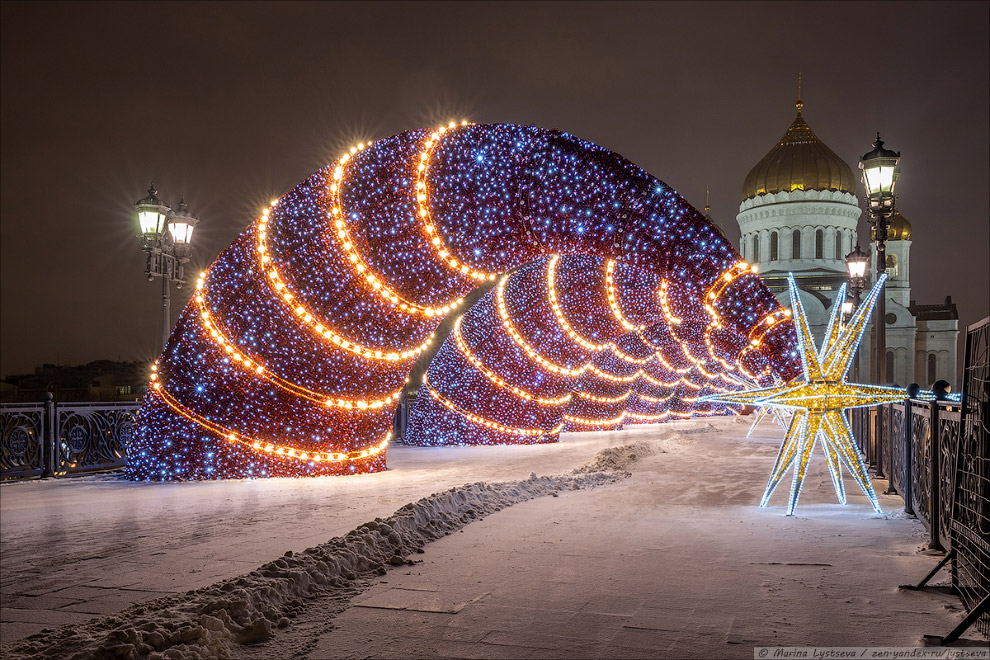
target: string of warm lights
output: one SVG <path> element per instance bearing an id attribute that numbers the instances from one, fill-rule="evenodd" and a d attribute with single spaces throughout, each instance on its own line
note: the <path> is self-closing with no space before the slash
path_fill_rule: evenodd
<path id="1" fill-rule="evenodd" d="M 310 451 L 295 447 L 242 436 L 238 433 L 213 422 L 206 418 L 196 414 L 182 406 L 165 388 L 160 380 L 155 380 L 152 384 L 152 392 L 159 397 L 176 413 L 206 430 L 211 432 L 232 444 L 237 444 L 270 454 L 277 458 L 291 459 L 304 462 L 337 462 L 361 460 L 378 454 L 384 451 L 392 434 L 377 444 L 362 450 L 344 453 Z"/>
<path id="2" fill-rule="evenodd" d="M 510 384 L 493 371 L 485 366 L 470 350 L 460 332 L 461 316 L 455 322 L 452 332 L 457 348 L 461 353 L 474 367 L 499 388 L 503 388 L 511 392 L 518 397 L 535 402 L 542 405 L 553 406 L 559 406 L 565 404 L 570 400 L 572 395 L 569 393 L 557 398 L 547 398 L 539 397 Z"/>
<path id="3" fill-rule="evenodd" d="M 674 315 L 669 304 L 668 280 L 662 279 L 658 292 L 659 301 L 664 318 L 669 326 L 679 325 L 684 320 Z"/>
<path id="4" fill-rule="evenodd" d="M 427 239 L 433 247 L 441 262 L 448 266 L 454 273 L 467 276 L 481 282 L 495 279 L 498 274 L 478 271 L 455 257 L 441 235 L 433 221 L 429 209 L 428 196 L 429 192 L 428 175 L 431 154 L 442 136 L 448 131 L 457 127 L 456 122 L 450 122 L 449 125 L 440 127 L 430 134 L 419 157 L 419 162 L 416 167 L 417 172 L 416 191 L 417 212 Z M 466 120 L 461 122 L 461 126 L 466 126 L 470 124 Z"/>
<path id="5" fill-rule="evenodd" d="M 509 315 L 504 296 L 505 284 L 506 280 L 503 278 L 496 287 L 497 308 L 504 327 L 515 343 L 520 348 L 532 359 L 550 371 L 567 376 L 579 376 L 590 368 L 604 377 L 612 378 L 612 376 L 603 372 L 597 372 L 594 366 L 589 362 L 577 368 L 573 368 L 556 364 L 543 356 L 532 347 L 521 335 L 516 329 Z"/>
<path id="6" fill-rule="evenodd" d="M 450 410 L 471 421 L 482 426 L 504 433 L 525 436 L 538 436 L 555 435 L 560 432 L 562 424 L 549 430 L 512 427 L 487 419 L 461 408 L 438 393 L 424 377 L 422 390 Z"/>
<path id="7" fill-rule="evenodd" d="M 329 186 L 331 197 L 329 218 L 333 224 L 339 245 L 346 256 L 358 278 L 364 280 L 373 293 L 381 299 L 396 305 L 400 311 L 422 314 L 428 317 L 443 316 L 462 302 L 461 298 L 436 307 L 410 301 L 385 282 L 382 277 L 374 272 L 357 249 L 348 229 L 340 193 L 346 164 L 353 154 L 363 150 L 366 146 L 362 143 L 340 158 L 333 170 L 333 181 Z"/>
<path id="8" fill-rule="evenodd" d="M 579 397 L 583 399 L 600 403 L 619 403 L 627 400 L 632 392 L 631 390 L 627 390 L 624 394 L 617 396 L 611 397 L 597 396 L 584 391 L 578 391 L 574 393 Z"/>
<path id="9" fill-rule="evenodd" d="M 642 327 L 629 322 L 624 316 L 621 310 L 617 294 L 614 285 L 615 260 L 609 259 L 606 263 L 606 285 L 607 297 L 610 309 L 616 320 L 628 331 L 640 331 Z"/>
<path id="10" fill-rule="evenodd" d="M 265 209 L 262 215 L 257 221 L 258 253 L 261 266 L 267 275 L 265 279 L 273 290 L 276 298 L 283 302 L 303 326 L 313 331 L 318 337 L 331 343 L 336 347 L 346 350 L 366 358 L 391 361 L 407 360 L 417 356 L 430 345 L 433 335 L 420 345 L 411 349 L 397 350 L 366 347 L 354 340 L 343 337 L 328 326 L 329 322 L 317 318 L 299 299 L 291 290 L 280 274 L 268 250 L 267 243 L 267 231 L 269 210 Z M 388 293 L 391 289 L 379 285 L 376 290 L 382 291 L 385 298 L 394 304 L 398 299 Z M 369 283 L 378 282 L 376 277 L 369 273 L 368 278 Z M 346 245 L 350 246 L 349 242 L 345 241 Z M 272 207 L 277 203 L 273 202 Z"/>
<path id="11" fill-rule="evenodd" d="M 549 260 L 547 266 L 547 282 L 549 302 L 555 316 L 562 330 L 573 340 L 586 349 L 597 352 L 609 348 L 612 344 L 606 343 L 597 344 L 585 338 L 575 331 L 566 318 L 558 303 L 556 289 L 556 269 L 561 255 L 553 255 Z"/>
<path id="12" fill-rule="evenodd" d="M 628 413 L 624 411 L 619 415 L 610 419 L 584 418 L 566 414 L 563 415 L 563 419 L 567 422 L 583 426 L 595 426 L 595 427 L 620 425 L 625 419 Z"/>
<path id="13" fill-rule="evenodd" d="M 250 375 L 264 379 L 295 396 L 317 403 L 348 409 L 356 409 L 379 408 L 398 400 L 401 394 L 401 389 L 379 398 L 352 399 L 336 397 L 314 391 L 284 378 L 265 368 L 257 359 L 246 354 L 227 338 L 208 310 L 205 299 L 198 291 L 193 300 L 199 307 L 204 333 L 218 345 L 229 357 L 232 361 L 240 366 Z M 200 290 L 202 287 L 202 278 L 200 279 Z"/>

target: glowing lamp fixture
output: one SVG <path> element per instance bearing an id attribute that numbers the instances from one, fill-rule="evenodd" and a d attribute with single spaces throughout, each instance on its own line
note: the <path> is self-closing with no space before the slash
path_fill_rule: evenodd
<path id="1" fill-rule="evenodd" d="M 863 252 L 857 242 L 853 251 L 846 255 L 845 261 L 850 280 L 860 280 L 864 278 L 867 270 L 869 258 L 867 254 Z"/>
<path id="2" fill-rule="evenodd" d="M 148 190 L 148 195 L 134 203 L 140 230 L 141 248 L 147 258 L 145 272 L 149 281 L 162 277 L 162 347 L 167 343 L 171 330 L 170 283 L 180 286 L 184 279 L 184 267 L 192 256 L 191 236 L 199 220 L 189 212 L 184 198 L 174 210 L 159 198 L 153 182 Z"/>
<path id="3" fill-rule="evenodd" d="M 894 203 L 894 189 L 900 174 L 899 162 L 900 153 L 885 148 L 878 132 L 874 149 L 862 157 L 859 166 L 863 173 L 863 179 L 866 189 L 871 210 L 878 211 L 892 211 Z"/>
<path id="4" fill-rule="evenodd" d="M 166 217 L 170 210 L 166 203 L 157 197 L 158 192 L 152 183 L 148 190 L 148 195 L 134 204 L 138 217 L 140 232 L 143 237 L 152 241 L 157 239 L 163 232 Z"/>
<path id="5" fill-rule="evenodd" d="M 194 228 L 199 221 L 197 217 L 188 212 L 188 208 L 183 198 L 178 205 L 176 209 L 170 212 L 167 217 L 167 226 L 176 245 L 189 245 Z"/>

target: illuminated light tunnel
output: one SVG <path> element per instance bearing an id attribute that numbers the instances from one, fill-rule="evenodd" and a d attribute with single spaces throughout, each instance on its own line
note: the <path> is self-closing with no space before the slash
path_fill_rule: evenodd
<path id="1" fill-rule="evenodd" d="M 783 309 L 723 236 L 672 189 L 615 153 L 561 132 L 523 126 L 454 124 L 437 129 L 412 131 L 356 147 L 276 200 L 208 267 L 156 364 L 129 457 L 127 476 L 143 481 L 347 474 L 383 470 L 396 404 L 417 357 L 428 348 L 438 325 L 477 286 L 513 272 L 465 315 L 431 366 L 414 414 L 411 440 L 423 443 L 552 442 L 560 429 L 617 428 L 619 424 L 714 412 L 711 404 L 695 405 L 688 390 L 731 386 L 736 376 L 796 376 L 795 333 Z M 473 372 L 489 384 L 488 400 L 444 388 Z M 475 360 L 506 385 L 500 387 L 455 346 L 459 335 Z M 511 432 L 471 421 L 471 415 L 492 423 L 497 408 Z M 556 306 L 550 298 L 546 277 L 553 271 Z M 530 403 L 512 388 L 540 397 Z"/>
<path id="2" fill-rule="evenodd" d="M 561 431 L 616 430 L 630 423 L 654 423 L 700 415 L 727 414 L 725 405 L 697 402 L 705 395 L 735 391 L 752 382 L 772 379 L 773 368 L 752 342 L 762 340 L 723 327 L 716 309 L 724 292 L 740 277 L 755 278 L 746 265 L 739 261 L 703 293 L 686 283 L 673 289 L 654 272 L 591 255 L 554 256 L 533 262 L 508 276 L 454 323 L 450 335 L 431 362 L 414 407 L 404 442 L 420 445 L 538 443 L 555 441 Z M 782 310 L 771 315 L 763 329 L 788 318 Z"/>

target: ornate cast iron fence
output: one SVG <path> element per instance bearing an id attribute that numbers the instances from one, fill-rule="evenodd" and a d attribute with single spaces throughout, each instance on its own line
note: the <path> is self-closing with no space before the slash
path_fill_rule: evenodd
<path id="1" fill-rule="evenodd" d="M 0 407 L 0 429 L 2 433 L 2 451 L 0 455 L 0 479 L 55 476 L 120 468 L 126 463 L 127 449 L 136 424 L 139 403 L 57 404 L 50 398 L 42 404 L 5 404 Z"/>
<path id="2" fill-rule="evenodd" d="M 46 439 L 53 424 L 51 417 L 52 408 L 43 402 L 42 404 L 21 404 L 3 405 L 0 409 L 0 431 L 2 431 L 2 448 L 0 448 L 0 474 L 4 479 L 43 476 L 46 472 L 49 447 Z"/>
<path id="3" fill-rule="evenodd" d="M 949 551 L 946 557 L 915 588 L 922 588 L 945 565 L 949 564 L 953 589 L 962 599 L 968 614 L 954 630 L 940 639 L 944 644 L 953 641 L 971 625 L 990 636 L 990 483 L 990 322 L 989 318 L 968 328 L 962 394 L 960 403 L 916 401 L 889 405 L 883 413 L 885 436 L 891 439 L 894 456 L 903 456 L 905 471 L 892 470 L 890 476 L 905 498 L 905 511 L 915 513 L 930 532 L 930 548 Z M 910 422 L 899 435 L 895 427 L 898 408 Z"/>
<path id="4" fill-rule="evenodd" d="M 889 404 L 881 413 L 884 420 L 884 435 L 890 439 L 892 463 L 888 476 L 891 480 L 892 490 L 904 498 L 906 512 L 916 514 L 930 533 L 929 547 L 941 551 L 950 545 L 949 538 L 954 475 L 953 468 L 960 432 L 960 415 L 958 407 L 936 402 L 910 400 L 902 404 Z"/>
<path id="5" fill-rule="evenodd" d="M 990 637 L 990 521 L 990 316 L 967 328 L 960 422 L 960 434 L 953 457 L 953 486 L 951 508 L 951 535 L 954 553 L 952 568 L 953 582 L 969 613 L 966 619 L 973 619 L 978 629 Z"/>

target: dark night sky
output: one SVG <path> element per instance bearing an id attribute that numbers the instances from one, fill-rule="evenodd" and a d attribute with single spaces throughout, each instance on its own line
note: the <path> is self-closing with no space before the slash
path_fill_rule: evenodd
<path id="1" fill-rule="evenodd" d="M 2 137 L 0 374 L 26 373 L 42 362 L 80 363 L 102 358 L 152 360 L 160 338 L 160 284 L 146 281 L 131 206 L 154 179 L 163 198 L 174 204 L 182 194 L 200 220 L 194 273 L 206 265 L 253 219 L 264 202 L 284 192 L 353 143 L 453 119 L 531 124 L 559 128 L 618 152 L 673 186 L 699 209 L 710 185 L 712 213 L 735 241 L 742 180 L 793 120 L 797 72 L 803 72 L 805 116 L 816 133 L 854 169 L 877 131 L 902 155 L 899 208 L 913 224 L 912 296 L 921 303 L 941 302 L 950 293 L 959 304 L 961 329 L 988 314 L 988 106 L 988 3 L 739 3 L 479 4 L 10 3 L 2 3 Z M 189 294 L 186 288 L 173 303 L 174 318 Z"/>

